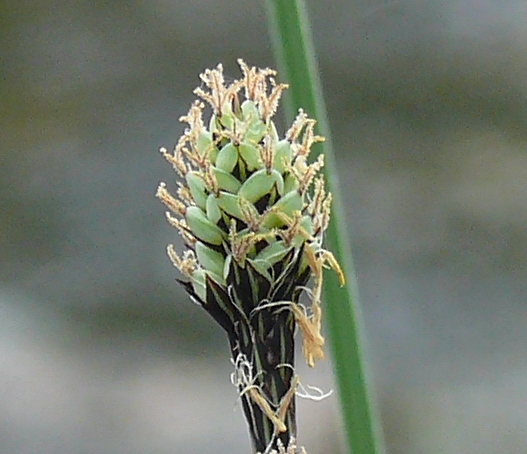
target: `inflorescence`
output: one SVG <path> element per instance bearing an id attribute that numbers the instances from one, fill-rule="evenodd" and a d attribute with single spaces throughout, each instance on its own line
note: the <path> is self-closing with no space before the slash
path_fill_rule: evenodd
<path id="1" fill-rule="evenodd" d="M 314 132 L 315 122 L 301 110 L 284 137 L 280 138 L 272 118 L 277 110 L 280 98 L 287 85 L 275 83 L 275 70 L 250 68 L 239 59 L 243 78 L 226 84 L 221 65 L 200 75 L 203 85 L 194 92 L 200 98 L 180 120 L 188 125 L 172 153 L 161 149 L 163 155 L 180 177 L 175 195 L 171 195 L 162 182 L 156 196 L 168 207 L 167 220 L 181 235 L 186 248 L 180 255 L 171 244 L 167 254 L 186 280 L 179 280 L 191 298 L 208 312 L 227 333 L 235 371 L 232 377 L 241 397 L 255 452 L 293 452 L 296 434 L 295 397 L 299 380 L 294 368 L 294 334 L 298 326 L 303 336 L 302 352 L 307 364 L 311 367 L 324 356 L 321 329 L 321 296 L 324 267 L 334 268 L 342 284 L 344 276 L 333 255 L 323 248 L 323 240 L 330 218 L 331 194 L 327 192 L 322 174 L 323 154 L 309 164 L 309 155 L 313 144 L 324 140 Z M 204 110 L 207 103 L 213 111 L 209 121 L 204 121 Z M 308 308 L 298 302 L 303 291 L 309 300 Z"/>

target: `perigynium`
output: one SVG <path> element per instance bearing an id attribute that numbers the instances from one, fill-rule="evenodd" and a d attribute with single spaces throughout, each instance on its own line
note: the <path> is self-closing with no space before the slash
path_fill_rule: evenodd
<path id="1" fill-rule="evenodd" d="M 250 67 L 238 60 L 243 77 L 230 83 L 225 82 L 221 65 L 200 75 L 203 85 L 194 91 L 201 99 L 194 102 L 187 115 L 179 119 L 188 125 L 172 153 L 160 150 L 179 176 L 175 197 L 168 192 L 164 183 L 159 184 L 157 196 L 169 209 L 166 215 L 168 222 L 175 227 L 183 239 L 185 250 L 179 255 L 170 244 L 167 255 L 185 278 L 178 281 L 194 301 L 206 310 L 227 333 L 234 370 L 231 381 L 237 386 L 255 453 L 294 452 L 296 434 L 295 397 L 299 379 L 295 373 L 294 338 L 298 326 L 303 336 L 303 356 L 309 366 L 314 366 L 315 360 L 323 358 L 324 339 L 321 334 L 321 295 L 324 267 L 328 265 L 337 272 L 342 283 L 344 279 L 339 266 L 331 253 L 323 248 L 323 240 L 330 218 L 331 195 L 326 190 L 322 174 L 323 155 L 309 163 L 311 145 L 324 139 L 314 133 L 315 121 L 300 110 L 292 125 L 281 139 L 272 120 L 286 85 L 274 82 L 275 71 Z M 205 102 L 211 109 L 210 120 L 204 121 Z M 301 292 L 307 295 L 308 307 L 299 303 Z"/>

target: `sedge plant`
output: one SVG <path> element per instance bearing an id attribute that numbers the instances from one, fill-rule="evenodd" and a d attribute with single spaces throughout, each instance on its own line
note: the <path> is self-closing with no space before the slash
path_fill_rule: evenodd
<path id="1" fill-rule="evenodd" d="M 202 86 L 194 91 L 199 98 L 181 120 L 188 125 L 173 151 L 160 150 L 178 175 L 177 188 L 170 190 L 161 182 L 156 195 L 169 210 L 165 216 L 182 238 L 185 250 L 178 252 L 173 245 L 168 246 L 168 256 L 183 277 L 178 280 L 193 301 L 202 307 L 226 331 L 233 367 L 232 380 L 239 394 L 252 443 L 252 453 L 296 453 L 296 413 L 295 398 L 299 385 L 299 378 L 295 370 L 295 333 L 301 332 L 303 358 L 311 368 L 324 355 L 321 329 L 322 311 L 321 300 L 324 268 L 332 268 L 343 285 L 344 276 L 332 253 L 324 248 L 324 237 L 329 225 L 332 196 L 327 190 L 321 170 L 324 164 L 323 153 L 313 160 L 310 156 L 312 145 L 325 140 L 314 132 L 315 122 L 300 109 L 290 127 L 283 135 L 279 134 L 273 119 L 287 85 L 275 82 L 276 71 L 251 67 L 239 59 L 242 77 L 229 83 L 225 82 L 222 65 L 201 74 Z"/>

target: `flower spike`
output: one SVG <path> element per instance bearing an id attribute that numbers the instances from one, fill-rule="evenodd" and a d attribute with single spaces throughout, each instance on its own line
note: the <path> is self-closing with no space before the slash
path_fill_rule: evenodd
<path id="1" fill-rule="evenodd" d="M 323 357 L 324 338 L 321 333 L 322 306 L 320 302 L 324 268 L 332 268 L 343 284 L 344 276 L 333 255 L 322 247 L 330 216 L 331 194 L 327 192 L 322 174 L 323 154 L 314 160 L 309 158 L 312 145 L 325 139 L 315 134 L 315 122 L 301 108 L 292 125 L 281 139 L 272 118 L 278 109 L 281 96 L 288 85 L 275 82 L 275 70 L 250 67 L 242 60 L 238 60 L 242 75 L 241 79 L 226 84 L 222 64 L 201 73 L 202 86 L 193 91 L 200 99 L 192 104 L 188 113 L 179 119 L 187 125 L 172 154 L 162 147 L 161 152 L 180 177 L 173 197 L 164 183 L 160 184 L 156 195 L 168 209 L 167 220 L 179 233 L 186 248 L 181 255 L 170 245 L 167 250 L 169 258 L 186 280 L 179 281 L 193 301 L 202 306 L 227 333 L 234 370 L 233 382 L 237 388 L 248 425 L 254 453 L 296 453 L 296 412 L 295 397 L 299 383 L 294 364 L 294 339 L 297 326 L 303 338 L 302 356 L 310 367 Z M 309 303 L 307 308 L 299 302 L 302 293 Z"/>

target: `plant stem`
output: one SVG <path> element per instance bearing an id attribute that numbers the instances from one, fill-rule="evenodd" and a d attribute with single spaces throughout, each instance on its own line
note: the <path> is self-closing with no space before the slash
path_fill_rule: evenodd
<path id="1" fill-rule="evenodd" d="M 332 220 L 327 233 L 327 248 L 335 253 L 336 258 L 343 268 L 348 282 L 346 287 L 340 289 L 337 277 L 332 273 L 328 273 L 324 289 L 326 320 L 344 426 L 349 452 L 355 454 L 378 454 L 385 451 L 381 428 L 371 404 L 370 390 L 364 360 L 362 328 L 363 324 L 359 306 L 349 240 L 346 231 L 337 173 L 325 106 L 317 70 L 316 60 L 303 0 L 267 0 L 268 14 L 272 40 L 280 74 L 291 86 L 283 100 L 287 118 L 291 119 L 300 107 L 317 120 L 321 132 L 326 138 L 325 144 L 317 144 L 314 148 L 315 153 L 323 151 L 326 157 L 326 177 L 333 196 Z"/>

